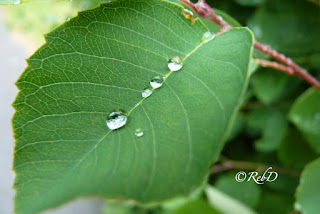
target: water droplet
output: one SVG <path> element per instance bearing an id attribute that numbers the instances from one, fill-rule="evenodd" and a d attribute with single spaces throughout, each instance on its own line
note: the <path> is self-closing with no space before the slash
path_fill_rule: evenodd
<path id="1" fill-rule="evenodd" d="M 70 19 L 70 17 L 68 17 L 64 20 L 69 21 Z"/>
<path id="2" fill-rule="evenodd" d="M 145 134 L 144 133 L 141 128 L 139 128 L 135 130 L 135 136 L 140 137 L 141 137 Z"/>
<path id="3" fill-rule="evenodd" d="M 191 10 L 184 8 L 183 11 L 185 17 L 187 18 L 188 17 L 192 17 L 193 16 L 193 12 Z"/>
<path id="4" fill-rule="evenodd" d="M 126 124 L 127 120 L 127 114 L 122 110 L 118 110 L 109 114 L 108 118 L 107 119 L 106 123 L 109 129 L 114 130 L 122 127 Z"/>
<path id="5" fill-rule="evenodd" d="M 152 93 L 153 92 L 152 89 L 148 88 L 145 88 L 143 92 L 142 93 L 142 97 L 144 98 L 149 97 Z"/>
<path id="6" fill-rule="evenodd" d="M 201 40 L 201 44 L 202 42 L 203 44 L 208 42 L 215 38 L 215 34 L 209 31 L 205 33 L 204 33 Z"/>
<path id="7" fill-rule="evenodd" d="M 151 79 L 150 84 L 154 89 L 156 89 L 162 86 L 163 84 L 163 77 L 157 76 L 155 76 L 155 77 Z"/>
<path id="8" fill-rule="evenodd" d="M 183 66 L 183 63 L 181 57 L 177 56 L 173 56 L 168 62 L 168 66 L 171 71 L 176 71 L 180 70 Z"/>
<path id="9" fill-rule="evenodd" d="M 15 0 L 11 3 L 14 5 L 20 4 L 21 2 L 21 0 Z"/>

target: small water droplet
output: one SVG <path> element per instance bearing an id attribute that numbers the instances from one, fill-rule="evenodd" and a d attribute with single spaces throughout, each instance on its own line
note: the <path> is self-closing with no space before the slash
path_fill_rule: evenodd
<path id="1" fill-rule="evenodd" d="M 183 10 L 185 17 L 192 17 L 193 16 L 193 12 L 191 10 L 184 8 Z"/>
<path id="2" fill-rule="evenodd" d="M 208 42 L 215 38 L 215 34 L 209 31 L 205 33 L 204 33 L 201 40 L 201 44 L 202 42 L 203 44 Z"/>
<path id="3" fill-rule="evenodd" d="M 152 93 L 153 92 L 152 89 L 148 88 L 145 88 L 143 92 L 142 93 L 142 97 L 144 98 L 149 97 Z"/>
<path id="4" fill-rule="evenodd" d="M 21 2 L 21 0 L 15 0 L 11 3 L 14 5 L 20 4 Z"/>
<path id="5" fill-rule="evenodd" d="M 144 133 L 141 128 L 139 128 L 135 130 L 135 136 L 140 137 L 141 137 L 145 134 Z"/>
<path id="6" fill-rule="evenodd" d="M 70 19 L 70 17 L 68 17 L 64 20 L 69 21 Z"/>
<path id="7" fill-rule="evenodd" d="M 171 71 L 178 71 L 183 67 L 183 63 L 181 57 L 177 56 L 173 56 L 168 62 L 168 66 Z"/>
<path id="8" fill-rule="evenodd" d="M 163 84 L 163 77 L 157 76 L 155 76 L 155 77 L 151 79 L 150 84 L 154 89 L 156 89 L 162 86 Z"/>
<path id="9" fill-rule="evenodd" d="M 126 124 L 127 120 L 127 114 L 122 110 L 118 110 L 109 114 L 108 118 L 107 119 L 106 123 L 109 129 L 114 130 L 122 127 Z"/>

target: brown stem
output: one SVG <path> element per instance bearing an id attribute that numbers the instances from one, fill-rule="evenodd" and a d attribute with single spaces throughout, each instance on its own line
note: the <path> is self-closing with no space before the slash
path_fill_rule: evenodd
<path id="1" fill-rule="evenodd" d="M 274 59 L 283 64 L 283 65 L 279 66 L 280 64 L 276 64 L 272 63 L 273 68 L 288 73 L 292 75 L 298 76 L 303 79 L 311 85 L 315 87 L 320 91 L 320 82 L 305 70 L 296 64 L 288 57 L 272 49 L 266 45 L 259 42 L 255 41 L 254 47 L 261 51 L 270 56 Z M 200 16 L 204 18 L 208 19 L 216 23 L 220 28 L 220 32 L 224 32 L 233 27 L 228 23 L 220 16 L 216 15 L 210 6 L 206 2 L 205 0 L 199 0 L 195 5 L 189 0 L 178 0 L 187 5 L 192 9 Z M 272 65 L 269 62 L 268 65 Z"/>
<path id="2" fill-rule="evenodd" d="M 268 165 L 260 163 L 250 162 L 244 161 L 226 160 L 222 160 L 220 164 L 217 164 L 212 167 L 210 172 L 212 173 L 210 174 L 215 174 L 221 172 L 234 169 L 247 170 L 254 170 L 261 171 L 265 170 L 271 166 L 269 165 Z M 291 169 L 289 169 L 277 166 L 272 166 L 273 170 L 279 173 L 291 175 L 297 177 L 299 177 L 301 172 Z"/>
<path id="3" fill-rule="evenodd" d="M 282 65 L 282 64 L 272 61 L 257 59 L 255 60 L 257 64 L 263 67 L 268 67 L 276 69 L 284 72 L 290 75 L 294 75 L 294 71 L 290 67 Z"/>
<path id="4" fill-rule="evenodd" d="M 259 42 L 255 41 L 255 48 L 256 48 L 261 51 L 270 56 L 276 60 L 291 68 L 294 72 L 292 75 L 298 76 L 305 80 L 307 82 L 315 87 L 320 91 L 320 82 L 319 82 L 305 70 L 296 64 L 289 58 L 282 54 L 272 49 L 266 45 Z"/>

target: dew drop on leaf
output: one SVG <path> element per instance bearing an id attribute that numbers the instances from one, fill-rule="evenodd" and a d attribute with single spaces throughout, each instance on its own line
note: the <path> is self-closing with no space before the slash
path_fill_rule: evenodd
<path id="1" fill-rule="evenodd" d="M 177 56 L 173 56 L 168 62 L 168 66 L 171 71 L 178 71 L 183 67 L 183 63 L 181 57 Z"/>
<path id="2" fill-rule="evenodd" d="M 152 78 L 150 82 L 150 84 L 152 87 L 152 88 L 156 89 L 162 86 L 163 84 L 163 77 L 157 76 L 156 76 Z"/>
<path id="3" fill-rule="evenodd" d="M 15 0 L 11 3 L 14 5 L 20 4 L 21 2 L 21 0 Z"/>
<path id="4" fill-rule="evenodd" d="M 135 136 L 140 137 L 141 137 L 145 134 L 144 133 L 141 128 L 139 128 L 135 130 Z"/>
<path id="5" fill-rule="evenodd" d="M 208 42 L 215 38 L 215 34 L 209 31 L 205 33 L 204 33 L 201 40 L 201 44 L 202 42 L 203 44 Z"/>
<path id="6" fill-rule="evenodd" d="M 71 20 L 70 19 L 70 17 L 68 17 L 64 20 L 67 21 Z"/>
<path id="7" fill-rule="evenodd" d="M 149 97 L 152 93 L 152 89 L 148 88 L 145 88 L 142 93 L 142 97 L 144 98 Z"/>
<path id="8" fill-rule="evenodd" d="M 191 10 L 184 8 L 183 11 L 185 16 L 188 17 L 192 17 L 193 16 L 193 12 Z"/>
<path id="9" fill-rule="evenodd" d="M 109 129 L 114 130 L 122 127 L 126 124 L 127 120 L 127 114 L 122 110 L 118 110 L 109 114 L 108 118 L 107 119 L 106 123 Z"/>

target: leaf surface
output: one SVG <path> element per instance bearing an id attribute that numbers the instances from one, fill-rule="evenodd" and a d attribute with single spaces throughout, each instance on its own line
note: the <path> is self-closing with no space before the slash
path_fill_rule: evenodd
<path id="1" fill-rule="evenodd" d="M 299 97 L 292 106 L 289 114 L 289 118 L 302 133 L 316 153 L 320 153 L 320 93 L 314 88 L 310 88 Z"/>
<path id="2" fill-rule="evenodd" d="M 296 197 L 295 208 L 303 213 L 316 213 L 320 210 L 319 198 L 320 184 L 319 186 L 320 174 L 320 157 L 307 165 L 303 171 L 300 179 L 300 183 L 298 189 L 297 187 Z"/>
<path id="3" fill-rule="evenodd" d="M 233 29 L 204 44 L 200 42 L 207 29 L 199 20 L 193 24 L 181 14 L 183 7 L 164 1 L 117 0 L 104 4 L 95 9 L 83 12 L 46 36 L 46 43 L 28 61 L 28 66 L 19 79 L 17 85 L 20 91 L 14 103 L 16 111 L 13 120 L 15 143 L 14 169 L 16 173 L 15 185 L 15 209 L 17 213 L 35 213 L 62 204 L 77 197 L 93 195 L 114 198 L 132 199 L 141 202 L 155 202 L 190 193 L 203 182 L 213 161 L 217 159 L 230 128 L 241 98 L 245 91 L 248 80 L 248 66 L 252 51 L 252 34 L 245 28 Z M 129 113 L 127 124 L 118 130 L 108 130 L 106 123 L 107 116 L 116 109 L 122 109 Z M 155 90 L 150 97 L 143 99 L 141 93 L 155 75 L 166 76 L 165 82 L 161 88 Z M 185 61 L 182 70 L 170 73 L 166 62 L 173 56 L 179 56 Z M 134 131 L 139 128 L 145 133 L 142 137 L 136 137 Z"/>

